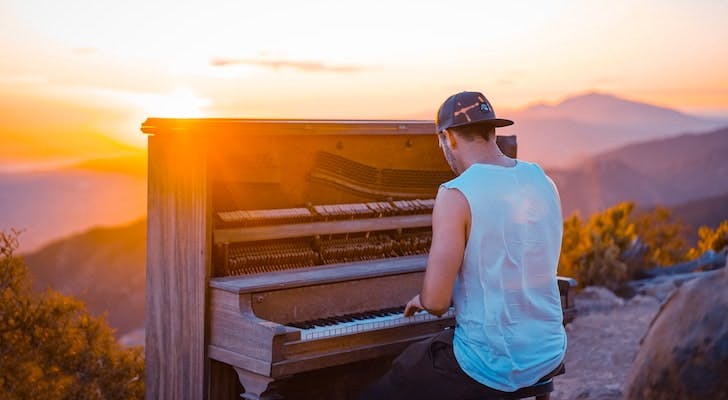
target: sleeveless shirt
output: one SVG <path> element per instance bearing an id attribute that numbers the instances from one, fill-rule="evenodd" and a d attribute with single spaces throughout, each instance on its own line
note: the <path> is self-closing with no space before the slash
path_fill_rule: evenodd
<path id="1" fill-rule="evenodd" d="M 453 345 L 456 358 L 463 371 L 480 383 L 502 391 L 513 391 L 536 383 L 539 379 L 553 370 L 563 359 L 566 348 L 566 335 L 562 323 L 562 312 L 556 274 L 561 247 L 563 223 L 558 192 L 552 181 L 537 164 L 516 160 L 516 166 L 505 167 L 488 164 L 474 164 L 456 178 L 441 185 L 446 188 L 459 190 L 467 200 L 471 215 L 471 225 L 461 268 L 456 279 L 453 295 L 456 317 L 456 325 Z"/>

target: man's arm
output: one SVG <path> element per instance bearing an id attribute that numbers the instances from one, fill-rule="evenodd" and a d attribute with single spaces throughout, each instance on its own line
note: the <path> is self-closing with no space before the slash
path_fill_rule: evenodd
<path id="1" fill-rule="evenodd" d="M 469 205 L 463 194 L 459 190 L 441 188 L 437 195 L 432 215 L 432 224 L 433 236 L 422 289 L 407 305 L 405 309 L 405 316 L 410 316 L 419 310 L 426 309 L 429 313 L 439 316 L 448 310 L 451 302 L 454 283 L 462 263 L 470 225 L 470 210 Z"/>

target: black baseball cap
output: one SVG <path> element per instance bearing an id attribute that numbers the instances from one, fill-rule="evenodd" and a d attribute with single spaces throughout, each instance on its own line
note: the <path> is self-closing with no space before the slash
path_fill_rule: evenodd
<path id="1" fill-rule="evenodd" d="M 495 112 L 489 102 L 483 94 L 478 92 L 469 92 L 465 91 L 450 96 L 440 107 L 437 114 L 436 125 L 437 132 L 439 133 L 448 128 L 474 124 L 482 124 L 497 127 L 502 127 L 511 125 L 515 122 L 507 119 L 496 118 Z"/>

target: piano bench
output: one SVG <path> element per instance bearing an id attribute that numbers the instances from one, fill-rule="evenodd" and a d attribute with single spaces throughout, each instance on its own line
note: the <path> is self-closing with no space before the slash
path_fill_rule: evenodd
<path id="1" fill-rule="evenodd" d="M 565 367 L 562 362 L 554 371 L 545 376 L 534 385 L 522 388 L 512 392 L 503 392 L 503 395 L 496 397 L 489 397 L 481 399 L 472 399 L 475 400 L 517 400 L 535 397 L 535 400 L 550 400 L 550 394 L 554 389 L 553 377 L 564 374 L 565 372 Z"/>

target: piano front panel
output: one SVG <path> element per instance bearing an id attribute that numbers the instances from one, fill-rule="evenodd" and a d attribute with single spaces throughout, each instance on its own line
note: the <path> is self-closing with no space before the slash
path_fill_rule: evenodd
<path id="1" fill-rule="evenodd" d="M 285 338 L 289 340 L 296 340 L 300 338 L 299 330 L 259 318 L 252 311 L 250 294 L 240 295 L 223 290 L 212 288 L 210 295 L 210 308 L 213 312 L 210 318 L 210 332 L 209 343 L 214 346 L 241 355 L 241 359 L 245 361 L 245 365 L 239 366 L 253 368 L 259 373 L 264 372 L 270 365 L 275 356 L 273 351 L 275 338 Z"/>
<path id="2" fill-rule="evenodd" d="M 252 307 L 255 314 L 260 318 L 288 325 L 298 322 L 316 319 L 402 306 L 415 294 L 419 292 L 422 284 L 423 272 L 410 273 L 316 285 L 299 287 L 283 290 L 275 290 L 252 293 L 253 302 Z"/>

